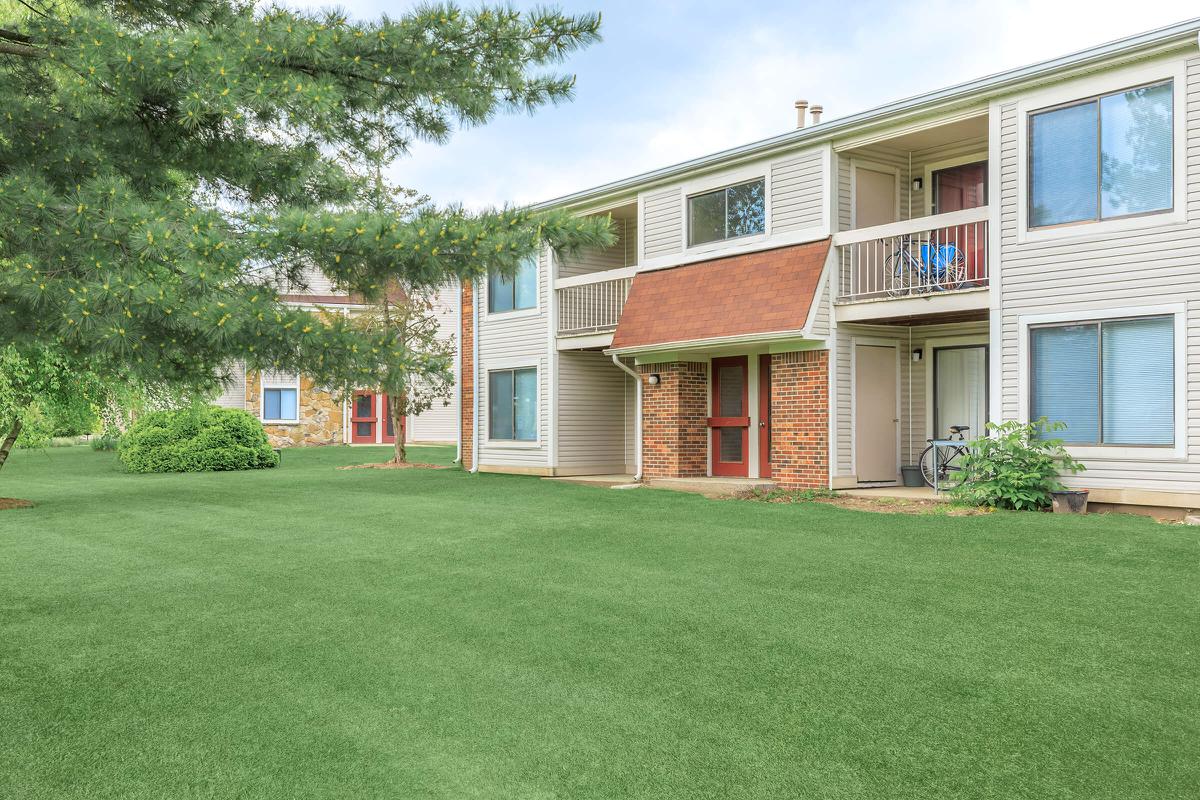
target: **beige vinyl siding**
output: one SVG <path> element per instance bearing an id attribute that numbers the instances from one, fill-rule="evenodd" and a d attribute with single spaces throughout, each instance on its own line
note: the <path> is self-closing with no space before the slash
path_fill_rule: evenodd
<path id="1" fill-rule="evenodd" d="M 559 392 L 558 397 L 558 468 L 568 473 L 581 470 L 599 473 L 623 473 L 632 462 L 626 461 L 628 449 L 626 437 L 627 410 L 626 406 L 627 384 L 633 381 L 601 351 L 562 351 L 558 357 Z"/>
<path id="2" fill-rule="evenodd" d="M 829 336 L 831 331 L 832 298 L 829 290 L 834 282 L 830 274 L 825 285 L 821 287 L 821 292 L 816 298 L 816 307 L 810 311 L 811 317 L 811 335 L 815 338 L 825 338 Z M 836 265 L 828 268 L 836 271 Z"/>
<path id="3" fill-rule="evenodd" d="M 615 218 L 612 224 L 618 240 L 611 248 L 586 248 L 574 256 L 561 260 L 558 267 L 558 277 L 570 277 L 636 265 L 637 261 L 637 220 L 633 218 Z"/>
<path id="4" fill-rule="evenodd" d="M 458 387 L 452 387 L 450 395 L 445 402 L 436 402 L 432 408 L 409 419 L 407 433 L 410 442 L 449 442 L 457 440 L 458 422 Z M 458 366 L 461 352 L 458 346 L 458 305 L 460 298 L 459 282 L 453 281 L 439 290 L 434 299 L 434 313 L 438 320 L 440 339 L 453 341 L 455 345 L 454 374 L 458 375 Z"/>
<path id="5" fill-rule="evenodd" d="M 244 362 L 236 361 L 226 366 L 228 381 L 224 384 L 222 393 L 212 402 L 221 407 L 242 409 L 246 408 L 246 374 Z"/>
<path id="6" fill-rule="evenodd" d="M 853 476 L 854 431 L 852 378 L 854 337 L 896 342 L 900 358 L 898 395 L 900 399 L 900 458 L 902 465 L 915 464 L 932 433 L 928 422 L 929 411 L 927 394 L 928 370 L 932 368 L 932 353 L 928 340 L 970 336 L 987 337 L 988 322 L 975 322 L 917 326 L 913 327 L 841 324 L 836 329 L 837 342 L 834 375 L 837 385 L 837 407 L 833 413 L 836 436 L 835 476 Z M 922 349 L 922 361 L 913 363 L 910 352 L 915 349 Z"/>
<path id="7" fill-rule="evenodd" d="M 821 150 L 810 150 L 799 155 L 775 162 L 771 166 L 770 175 L 771 223 L 770 227 L 772 234 L 783 234 L 822 226 L 824 218 L 824 185 L 823 158 Z"/>
<path id="8" fill-rule="evenodd" d="M 296 282 L 281 281 L 278 290 L 285 294 L 306 294 L 322 296 L 345 294 L 335 289 L 331 280 L 316 267 L 310 267 L 303 270 L 300 280 Z"/>
<path id="9" fill-rule="evenodd" d="M 1175 86 L 1175 91 L 1187 91 L 1186 136 L 1175 145 L 1186 148 L 1188 170 L 1185 196 L 1174 201 L 1187 207 L 1188 224 L 1088 236 L 1087 225 L 1076 226 L 1074 238 L 1020 243 L 1017 237 L 1017 210 L 1026 193 L 1018 184 L 1018 111 L 1014 102 L 1000 106 L 1001 298 L 1001 370 L 1002 413 L 1005 419 L 1016 419 L 1024 386 L 1019 386 L 1019 320 L 1022 315 L 1084 311 L 1103 319 L 1106 308 L 1186 303 L 1186 337 L 1175 345 L 1187 349 L 1187 457 L 1183 461 L 1163 459 L 1127 459 L 1085 460 L 1088 470 L 1067 482 L 1096 489 L 1107 488 L 1200 492 L 1200 201 L 1200 57 L 1188 58 L 1186 86 Z"/>
<path id="10" fill-rule="evenodd" d="M 644 253 L 647 260 L 659 257 L 672 255 L 681 252 L 683 229 L 683 205 L 681 193 L 677 186 L 646 195 L 642 199 L 644 229 L 641 233 L 644 244 Z"/>
<path id="11" fill-rule="evenodd" d="M 479 462 L 481 466 L 497 466 L 544 468 L 548 465 L 548 450 L 550 415 L 548 334 L 550 293 L 548 276 L 549 256 L 545 251 L 539 259 L 538 280 L 539 307 L 533 312 L 523 311 L 491 315 L 487 313 L 487 281 L 483 280 L 477 283 L 481 311 L 479 329 L 479 377 L 477 391 L 480 449 Z M 538 411 L 538 439 L 536 443 L 526 442 L 488 441 L 489 370 L 536 367 L 538 371 L 539 392 Z"/>

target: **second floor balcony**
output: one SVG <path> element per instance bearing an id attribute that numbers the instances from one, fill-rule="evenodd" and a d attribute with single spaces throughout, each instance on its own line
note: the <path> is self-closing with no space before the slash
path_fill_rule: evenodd
<path id="1" fill-rule="evenodd" d="M 559 337 L 611 336 L 617 326 L 631 287 L 636 267 L 627 267 L 591 273 L 574 277 L 558 279 L 555 285 L 557 314 L 557 333 Z"/>
<path id="2" fill-rule="evenodd" d="M 839 266 L 837 300 L 841 302 L 913 297 L 987 287 L 989 277 L 988 206 L 964 210 L 838 233 L 834 238 Z"/>

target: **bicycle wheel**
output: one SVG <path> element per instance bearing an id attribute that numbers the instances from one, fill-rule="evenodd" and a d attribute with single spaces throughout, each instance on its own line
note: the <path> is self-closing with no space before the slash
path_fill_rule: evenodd
<path id="1" fill-rule="evenodd" d="M 941 277 L 942 289 L 949 290 L 963 288 L 967 280 L 967 266 L 965 256 L 961 249 L 955 248 L 953 257 L 946 262 Z"/>
<path id="2" fill-rule="evenodd" d="M 952 446 L 936 447 L 930 443 L 921 454 L 919 462 L 922 476 L 926 484 L 932 488 L 936 487 L 942 490 L 952 489 L 961 482 L 961 468 L 954 463 L 957 458 L 963 452 L 960 447 Z"/>
<path id="3" fill-rule="evenodd" d="M 894 297 L 900 297 L 908 294 L 911 286 L 910 270 L 908 262 L 909 258 L 907 252 L 901 249 L 888 256 L 885 262 L 883 278 L 884 287 L 888 295 Z"/>

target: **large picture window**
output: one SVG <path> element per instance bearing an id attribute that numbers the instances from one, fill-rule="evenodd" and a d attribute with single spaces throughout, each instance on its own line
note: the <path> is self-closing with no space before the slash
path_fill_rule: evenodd
<path id="1" fill-rule="evenodd" d="M 1169 211 L 1173 209 L 1173 81 L 1168 81 L 1109 94 L 1029 115 L 1029 228 L 1043 227 Z"/>
<path id="2" fill-rule="evenodd" d="M 689 246 L 761 233 L 765 232 L 765 179 L 757 179 L 688 198 L 689 227 L 688 232 Z"/>
<path id="3" fill-rule="evenodd" d="M 537 370 L 533 368 L 493 371 L 489 373 L 489 436 L 490 440 L 537 441 L 537 399 L 538 389 Z"/>
<path id="4" fill-rule="evenodd" d="M 1051 434 L 1068 443 L 1086 445 L 1163 446 L 1174 445 L 1175 393 L 1174 317 L 1168 316 L 1077 323 L 1031 328 L 1031 418 L 1044 417 L 1067 424 L 1066 430 Z"/>
<path id="5" fill-rule="evenodd" d="M 515 276 L 507 278 L 494 271 L 489 273 L 488 284 L 488 313 L 500 313 L 537 307 L 537 258 L 530 258 L 523 262 Z"/>

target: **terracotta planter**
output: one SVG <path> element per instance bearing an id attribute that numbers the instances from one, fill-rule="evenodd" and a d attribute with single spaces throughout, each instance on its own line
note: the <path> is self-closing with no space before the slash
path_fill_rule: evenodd
<path id="1" fill-rule="evenodd" d="M 1087 514 L 1088 490 L 1064 490 L 1051 492 L 1053 513 L 1076 514 Z"/>

